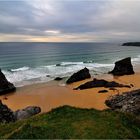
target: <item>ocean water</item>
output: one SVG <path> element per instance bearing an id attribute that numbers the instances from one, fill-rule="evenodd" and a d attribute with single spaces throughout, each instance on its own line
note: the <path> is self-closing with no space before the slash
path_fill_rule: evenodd
<path id="1" fill-rule="evenodd" d="M 0 43 L 0 67 L 7 78 L 10 82 L 14 83 L 17 87 L 31 84 L 35 83 L 46 82 L 53 80 L 56 76 L 65 77 L 69 76 L 73 73 L 85 67 L 89 68 L 92 75 L 106 73 L 111 70 L 114 66 L 114 62 L 120 59 L 127 57 L 132 57 L 132 61 L 134 66 L 140 63 L 140 47 L 128 46 L 121 46 L 121 44 L 105 43 Z"/>

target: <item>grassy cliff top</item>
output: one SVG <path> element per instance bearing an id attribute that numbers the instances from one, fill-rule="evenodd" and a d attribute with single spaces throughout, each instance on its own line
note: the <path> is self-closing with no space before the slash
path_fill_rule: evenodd
<path id="1" fill-rule="evenodd" d="M 133 116 L 120 113 L 111 111 L 110 110 L 100 111 L 92 109 L 81 109 L 73 107 L 65 106 L 63 106 L 55 109 L 48 113 L 38 115 L 26 120 L 15 122 L 17 123 L 4 124 L 0 124 L 0 138 L 11 138 L 17 139 L 15 138 L 22 139 L 26 139 L 26 138 L 30 139 L 34 138 L 35 139 L 39 139 L 43 138 L 50 139 L 79 139 L 83 138 L 88 139 L 96 139 L 100 138 L 101 139 L 106 138 L 110 139 L 133 138 L 140 138 L 140 122 L 136 116 Z"/>

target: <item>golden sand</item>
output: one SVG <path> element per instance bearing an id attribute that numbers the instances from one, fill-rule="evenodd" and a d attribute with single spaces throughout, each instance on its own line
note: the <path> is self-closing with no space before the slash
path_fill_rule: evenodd
<path id="1" fill-rule="evenodd" d="M 28 106 L 40 106 L 42 110 L 42 112 L 47 112 L 54 108 L 65 105 L 67 105 L 84 108 L 93 108 L 101 110 L 106 109 L 107 107 L 104 103 L 107 98 L 112 95 L 113 95 L 127 91 L 138 89 L 140 86 L 140 73 L 136 73 L 136 74 L 128 76 L 114 77 L 110 75 L 103 75 L 96 77 L 99 79 L 103 78 L 104 79 L 110 81 L 114 80 L 115 81 L 124 84 L 128 84 L 128 85 L 132 84 L 135 86 L 132 88 L 117 88 L 117 91 L 113 91 L 106 89 L 110 92 L 104 93 L 99 93 L 97 92 L 106 88 L 95 88 L 84 90 L 79 91 L 81 90 L 76 91 L 72 89 L 86 82 L 92 80 L 90 79 L 86 80 L 69 85 L 65 86 L 59 86 L 59 82 L 53 82 L 56 84 L 50 84 L 46 83 L 40 84 L 36 84 L 19 88 L 18 88 L 16 92 L 8 95 L 0 96 L 0 98 L 4 104 L 8 105 L 12 110 L 15 110 L 24 108 Z"/>

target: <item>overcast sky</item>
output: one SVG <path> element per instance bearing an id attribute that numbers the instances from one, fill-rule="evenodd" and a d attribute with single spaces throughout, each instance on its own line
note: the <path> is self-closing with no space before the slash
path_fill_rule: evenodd
<path id="1" fill-rule="evenodd" d="M 67 41 L 68 42 L 88 42 L 111 42 L 136 41 L 140 41 L 140 0 L 4 0 L 0 0 L 0 41 L 32 41 L 63 42 Z"/>

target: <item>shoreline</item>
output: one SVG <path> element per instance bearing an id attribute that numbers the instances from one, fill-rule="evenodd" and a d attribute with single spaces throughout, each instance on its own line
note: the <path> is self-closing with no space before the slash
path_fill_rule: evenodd
<path id="1" fill-rule="evenodd" d="M 107 89 L 109 91 L 106 93 L 98 93 L 98 91 L 106 89 L 107 88 L 95 88 L 83 90 L 78 90 L 76 91 L 72 89 L 86 82 L 91 80 L 93 78 L 74 83 L 70 85 L 61 86 L 58 84 L 62 82 L 60 81 L 61 82 L 56 81 L 52 81 L 47 83 L 42 83 L 30 85 L 18 88 L 16 92 L 5 95 L 0 96 L 0 98 L 4 104 L 5 104 L 10 108 L 15 111 L 19 109 L 22 109 L 28 106 L 37 106 L 41 107 L 42 113 L 47 112 L 53 109 L 54 108 L 59 107 L 64 105 L 68 105 L 76 107 L 85 108 L 89 108 L 87 109 L 93 108 L 99 110 L 103 110 L 108 108 L 104 103 L 106 99 L 113 95 L 120 93 L 137 89 L 140 87 L 139 78 L 140 80 L 140 73 L 138 72 L 133 75 L 129 75 L 117 77 L 115 77 L 109 74 L 99 75 L 95 76 L 94 78 L 100 79 L 104 79 L 110 81 L 115 81 L 124 84 L 132 84 L 135 86 L 132 88 L 115 88 L 118 90 L 114 91 Z"/>

